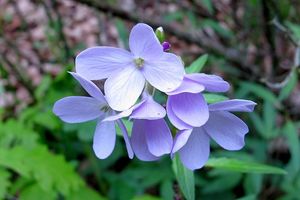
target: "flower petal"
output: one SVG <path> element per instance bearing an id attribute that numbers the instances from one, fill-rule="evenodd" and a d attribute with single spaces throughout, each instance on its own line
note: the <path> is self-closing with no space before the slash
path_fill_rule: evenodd
<path id="1" fill-rule="evenodd" d="M 229 84 L 220 77 L 215 75 L 210 75 L 202 73 L 194 73 L 192 74 L 187 74 L 186 77 L 191 80 L 195 81 L 203 85 L 204 85 L 206 91 L 213 92 L 225 92 L 229 90 L 230 86 Z"/>
<path id="2" fill-rule="evenodd" d="M 233 99 L 231 100 L 227 100 L 220 102 L 219 102 L 212 104 L 209 105 L 209 110 L 212 111 L 226 111 L 247 112 L 251 112 L 253 111 L 256 104 L 255 102 L 249 100 L 237 99 Z"/>
<path id="3" fill-rule="evenodd" d="M 153 86 L 159 90 L 163 92 L 170 92 L 174 90 L 178 87 L 179 87 L 183 79 L 184 75 L 184 68 L 181 59 L 175 55 L 170 53 L 163 53 L 163 55 L 154 59 L 148 61 L 146 60 L 144 65 L 142 69 L 142 71 L 147 81 Z"/>
<path id="4" fill-rule="evenodd" d="M 156 36 L 152 28 L 148 25 L 143 23 L 139 23 L 132 28 L 129 38 L 129 46 L 131 51 L 134 55 L 135 58 L 141 58 L 147 60 L 151 60 L 161 56 L 163 52 L 163 48 Z"/>
<path id="5" fill-rule="evenodd" d="M 134 61 L 133 55 L 129 52 L 120 48 L 108 47 L 102 46 L 104 47 L 95 47 L 89 48 L 81 52 L 76 58 L 75 62 L 76 68 L 76 72 L 86 78 L 90 80 L 98 80 L 107 78 L 111 75 L 119 71 L 125 67 L 131 64 L 133 65 L 133 59 Z"/>
<path id="6" fill-rule="evenodd" d="M 161 105 L 156 102 L 155 102 L 151 96 L 148 96 L 139 106 L 134 109 L 130 117 L 132 119 L 145 119 L 152 120 L 164 118 L 166 114 L 166 110 Z"/>
<path id="7" fill-rule="evenodd" d="M 130 108 L 119 113 L 118 114 L 109 116 L 102 120 L 105 121 L 115 121 L 115 120 L 130 116 L 135 108 L 139 107 L 140 105 L 144 103 L 145 100 L 142 100 L 142 101 L 136 104 Z"/>
<path id="8" fill-rule="evenodd" d="M 104 159 L 106 158 L 113 152 L 115 144 L 116 139 L 116 135 L 115 126 L 114 122 L 101 122 L 99 121 L 96 127 L 96 128 L 93 141 L 93 149 L 96 155 L 99 159 Z"/>
<path id="9" fill-rule="evenodd" d="M 103 103 L 106 103 L 105 97 L 104 96 L 100 89 L 91 81 L 86 79 L 77 73 L 71 72 L 69 72 L 80 84 L 85 90 L 89 95 L 95 98 Z"/>
<path id="10" fill-rule="evenodd" d="M 173 91 L 166 93 L 169 95 L 174 95 L 186 92 L 191 93 L 198 93 L 202 92 L 205 88 L 203 85 L 189 79 L 185 77 L 184 78 L 181 84 L 178 88 Z"/>
<path id="11" fill-rule="evenodd" d="M 244 137 L 247 132 L 248 134 L 248 128 L 246 124 L 239 118 L 232 114 L 226 111 L 213 111 L 215 112 L 210 112 L 210 117 L 208 121 L 204 126 L 204 128 L 209 136 L 215 140 L 220 146 L 227 150 L 240 150 L 244 145 Z"/>
<path id="12" fill-rule="evenodd" d="M 208 106 L 202 94 L 182 93 L 183 94 L 174 95 L 169 97 L 171 102 L 172 109 L 175 115 L 184 122 L 189 125 L 195 127 L 199 127 L 203 125 L 208 119 L 209 115 L 208 108 Z"/>
<path id="13" fill-rule="evenodd" d="M 133 125 L 131 138 L 131 142 L 133 150 L 138 159 L 139 159 L 143 161 L 153 161 L 159 159 L 159 157 L 157 157 L 151 154 L 147 146 L 146 140 L 145 131 L 147 128 L 146 126 L 145 128 L 144 120 L 134 120 Z"/>
<path id="14" fill-rule="evenodd" d="M 173 139 L 169 128 L 166 123 L 164 119 L 159 119 L 157 120 L 143 120 L 144 125 L 143 125 L 145 129 L 144 129 L 146 140 L 147 145 L 149 150 L 153 155 L 158 157 L 171 152 L 173 143 Z"/>
<path id="15" fill-rule="evenodd" d="M 66 97 L 57 101 L 54 105 L 53 110 L 54 113 L 62 120 L 69 123 L 78 123 L 93 120 L 99 117 L 104 116 L 104 114 L 101 110 L 102 103 L 95 99 L 91 97 L 75 96 L 69 96 L 71 97 Z"/>
<path id="16" fill-rule="evenodd" d="M 132 159 L 134 155 L 132 147 L 130 141 L 127 130 L 124 124 L 121 120 L 117 120 L 117 123 L 119 127 L 120 128 L 123 135 L 124 140 L 126 145 L 126 148 L 128 153 L 128 157 L 131 159 Z"/>
<path id="17" fill-rule="evenodd" d="M 122 111 L 128 109 L 136 102 L 142 91 L 144 87 L 145 81 L 144 77 L 136 67 L 127 67 L 120 71 L 120 72 L 109 77 L 106 81 L 104 87 L 106 98 L 111 108 L 118 111 Z"/>
<path id="18" fill-rule="evenodd" d="M 209 138 L 208 136 L 203 129 L 204 128 L 195 128 L 189 138 L 187 142 L 179 151 L 179 155 L 182 162 L 184 166 L 186 166 L 188 169 L 193 170 L 198 169 L 203 167 L 207 161 L 209 157 L 210 151 L 209 142 Z"/>
<path id="19" fill-rule="evenodd" d="M 188 129 L 192 129 L 193 127 L 187 124 L 177 117 L 175 113 L 173 111 L 171 103 L 172 105 L 172 96 L 169 96 L 167 102 L 167 112 L 168 118 L 173 125 L 178 129 L 181 130 Z"/>
<path id="20" fill-rule="evenodd" d="M 175 137 L 173 146 L 172 151 L 171 153 L 173 154 L 175 153 L 183 147 L 187 142 L 193 130 L 194 129 L 189 129 L 185 130 L 181 130 L 177 132 L 176 137 Z"/>

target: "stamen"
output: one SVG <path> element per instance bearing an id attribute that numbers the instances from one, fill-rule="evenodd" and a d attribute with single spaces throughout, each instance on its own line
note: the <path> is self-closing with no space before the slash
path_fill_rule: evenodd
<path id="1" fill-rule="evenodd" d="M 144 60 L 142 58 L 138 58 L 134 60 L 135 63 L 138 68 L 142 68 L 144 64 Z"/>

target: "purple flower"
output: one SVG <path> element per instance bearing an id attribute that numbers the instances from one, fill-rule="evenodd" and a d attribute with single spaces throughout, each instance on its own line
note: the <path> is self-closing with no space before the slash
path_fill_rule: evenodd
<path id="1" fill-rule="evenodd" d="M 244 137 L 248 132 L 248 127 L 242 120 L 229 112 L 235 111 L 240 112 L 252 112 L 256 103 L 248 100 L 243 100 L 235 99 L 233 100 L 228 100 L 216 103 L 209 105 L 209 119 L 203 126 L 191 129 L 179 131 L 175 138 L 174 145 L 172 150 L 172 154 L 178 151 L 181 160 L 184 165 L 191 170 L 198 169 L 204 166 L 209 157 L 210 150 L 209 143 L 211 138 L 223 148 L 227 150 L 240 150 L 244 145 Z"/>
<path id="2" fill-rule="evenodd" d="M 187 74 L 185 75 L 181 85 L 175 90 L 167 93 L 169 96 L 167 102 L 167 111 L 168 117 L 171 122 L 174 126 L 180 130 L 189 129 L 202 126 L 208 120 L 209 114 L 208 110 L 208 106 L 203 96 L 200 92 L 205 90 L 211 92 L 226 92 L 229 88 L 229 84 L 221 78 L 214 75 L 210 75 L 199 73 L 196 74 Z"/>
<path id="3" fill-rule="evenodd" d="M 115 112 L 109 106 L 107 102 L 100 89 L 92 82 L 84 78 L 78 74 L 70 72 L 73 76 L 81 85 L 91 97 L 79 96 L 71 96 L 58 100 L 55 104 L 53 108 L 53 112 L 62 120 L 69 123 L 77 123 L 84 122 L 97 119 L 98 121 L 95 132 L 93 142 L 93 149 L 95 153 L 98 158 L 103 159 L 107 158 L 112 152 L 114 148 L 115 144 L 116 137 L 115 122 L 117 123 L 122 131 L 129 157 L 133 158 L 134 155 L 130 143 L 127 131 L 124 125 L 121 120 L 105 121 L 101 121 L 106 117 L 113 115 Z"/>
<path id="4" fill-rule="evenodd" d="M 142 101 L 131 108 L 118 114 L 114 116 L 109 117 L 103 120 L 106 121 L 115 120 L 124 117 L 131 116 L 128 118 L 133 119 L 133 126 L 131 138 L 131 142 L 133 150 L 135 154 L 140 160 L 147 161 L 151 161 L 159 159 L 159 157 L 165 154 L 169 154 L 172 150 L 173 140 L 171 133 L 167 124 L 164 119 L 166 112 L 164 108 L 153 100 L 152 96 L 144 93 Z"/>
<path id="5" fill-rule="evenodd" d="M 141 23 L 134 26 L 130 34 L 129 41 L 129 45 L 131 52 L 122 49 L 111 47 L 98 47 L 90 48 L 80 53 L 76 59 L 76 72 L 90 80 L 107 79 L 104 87 L 106 98 L 111 108 L 118 111 L 122 111 L 130 108 L 136 102 L 143 90 L 146 82 L 147 81 L 154 87 L 163 92 L 168 92 L 177 88 L 182 82 L 184 71 L 183 65 L 180 58 L 173 54 L 164 52 L 162 47 L 153 30 L 150 26 Z"/>

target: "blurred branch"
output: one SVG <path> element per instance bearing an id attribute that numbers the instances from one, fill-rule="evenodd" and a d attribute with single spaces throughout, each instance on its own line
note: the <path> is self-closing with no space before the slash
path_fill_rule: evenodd
<path id="1" fill-rule="evenodd" d="M 260 75 L 258 66 L 253 65 L 246 62 L 246 55 L 235 49 L 225 47 L 221 44 L 216 41 L 211 39 L 203 34 L 202 32 L 198 31 L 189 31 L 189 32 L 178 30 L 167 24 L 161 22 L 150 17 L 145 17 L 140 16 L 136 13 L 130 12 L 105 4 L 101 3 L 101 1 L 93 0 L 75 0 L 78 2 L 94 8 L 99 11 L 109 13 L 114 16 L 137 23 L 140 22 L 144 22 L 148 24 L 153 27 L 157 27 L 162 26 L 166 32 L 173 35 L 182 40 L 186 41 L 187 43 L 191 43 L 196 44 L 202 48 L 206 49 L 209 52 L 223 57 L 227 60 L 235 64 L 243 69 L 249 77 L 249 73 L 253 75 L 256 80 Z"/>
<path id="2" fill-rule="evenodd" d="M 285 34 L 285 35 L 295 47 L 298 47 L 299 46 L 299 42 L 294 38 L 290 30 L 280 23 L 278 19 L 276 18 L 274 18 L 271 23 L 279 30 Z"/>
<path id="3" fill-rule="evenodd" d="M 264 36 L 267 42 L 268 50 L 269 53 L 272 59 L 272 65 L 275 69 L 272 70 L 271 75 L 272 76 L 274 76 L 278 65 L 278 58 L 276 53 L 276 49 L 275 42 L 274 43 L 275 36 L 272 27 L 270 23 L 272 22 L 271 10 L 268 3 L 269 0 L 263 0 L 261 1 L 262 5 L 262 12 L 263 18 L 262 22 L 263 26 L 262 25 L 263 29 Z"/>

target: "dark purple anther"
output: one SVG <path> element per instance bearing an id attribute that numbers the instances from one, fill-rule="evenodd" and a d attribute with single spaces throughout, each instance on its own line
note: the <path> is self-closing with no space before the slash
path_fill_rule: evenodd
<path id="1" fill-rule="evenodd" d="M 169 51 L 171 47 L 171 44 L 170 43 L 165 41 L 165 42 L 162 43 L 163 49 L 163 51 Z"/>

